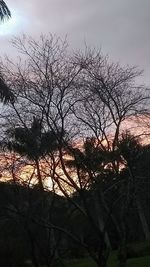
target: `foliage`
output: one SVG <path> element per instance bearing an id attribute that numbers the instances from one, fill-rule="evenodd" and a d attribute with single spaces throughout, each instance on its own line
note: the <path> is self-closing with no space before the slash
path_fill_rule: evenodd
<path id="1" fill-rule="evenodd" d="M 31 160 L 36 160 L 41 158 L 48 154 L 52 153 L 52 152 L 58 148 L 58 143 L 57 139 L 60 137 L 53 132 L 44 132 L 42 128 L 41 122 L 37 118 L 33 118 L 33 121 L 30 128 L 23 128 L 19 127 L 14 129 L 9 129 L 8 134 L 9 138 L 13 140 L 8 143 L 8 148 L 22 155 L 26 156 Z"/>
<path id="2" fill-rule="evenodd" d="M 0 100 L 5 104 L 10 103 L 8 102 L 13 103 L 15 99 L 14 95 L 10 89 L 6 84 L 2 77 L 0 77 Z"/>
<path id="3" fill-rule="evenodd" d="M 0 2 L 0 19 L 2 20 L 7 19 L 11 17 L 11 13 L 8 7 L 4 1 L 2 0 Z"/>
<path id="4" fill-rule="evenodd" d="M 128 260 L 128 265 L 126 266 L 130 267 L 134 266 L 139 267 L 149 267 L 150 257 L 150 256 L 144 256 L 146 257 L 137 258 Z M 84 267 L 82 266 L 89 267 L 94 267 L 96 266 L 95 263 L 88 259 L 82 259 L 80 260 L 70 261 L 67 266 L 70 267 Z M 116 262 L 114 261 L 110 262 L 112 263 L 108 263 L 108 267 L 116 267 Z"/>

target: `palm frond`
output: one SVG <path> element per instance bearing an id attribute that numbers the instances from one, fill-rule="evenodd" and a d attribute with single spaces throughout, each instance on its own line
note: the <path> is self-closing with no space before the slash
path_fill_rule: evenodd
<path id="1" fill-rule="evenodd" d="M 8 150 L 16 152 L 23 156 L 26 156 L 28 159 L 33 161 L 41 158 L 56 151 L 58 148 L 57 136 L 54 132 L 50 131 L 45 132 L 41 123 L 40 120 L 35 117 L 33 117 L 33 121 L 30 127 L 26 128 L 21 127 L 17 127 L 13 129 L 9 129 L 7 132 L 7 135 L 10 140 L 7 147 Z"/>
<path id="2" fill-rule="evenodd" d="M 2 21 L 6 19 L 9 19 L 11 17 L 11 13 L 8 7 L 4 1 L 2 0 L 0 0 L 0 20 Z"/>
<path id="3" fill-rule="evenodd" d="M 0 78 L 0 100 L 5 104 L 9 103 L 7 102 L 12 102 L 10 103 L 14 102 L 14 96 L 9 87 L 7 86 L 2 78 Z"/>

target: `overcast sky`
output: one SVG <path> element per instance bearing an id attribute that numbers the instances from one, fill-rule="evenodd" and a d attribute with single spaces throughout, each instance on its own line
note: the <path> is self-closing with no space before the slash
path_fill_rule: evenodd
<path id="1" fill-rule="evenodd" d="M 113 61 L 119 61 L 123 64 L 137 65 L 142 69 L 144 69 L 144 75 L 146 83 L 150 84 L 150 0 L 26 0 L 22 1 L 18 0 L 6 0 L 6 2 L 12 11 L 12 20 L 6 23 L 0 25 L 0 33 L 1 53 L 11 53 L 11 48 L 9 41 L 12 35 L 18 35 L 22 33 L 25 33 L 36 37 L 42 33 L 55 33 L 62 37 L 68 34 L 68 41 L 71 47 L 76 48 L 83 47 L 85 42 L 90 45 L 98 48 L 102 48 L 103 53 L 108 54 Z"/>

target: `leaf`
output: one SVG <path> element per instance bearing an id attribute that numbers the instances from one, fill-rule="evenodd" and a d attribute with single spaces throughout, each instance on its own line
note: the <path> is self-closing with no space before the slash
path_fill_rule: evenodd
<path id="1" fill-rule="evenodd" d="M 1 21 L 5 21 L 3 20 L 8 19 L 11 17 L 11 13 L 8 7 L 4 1 L 2 0 L 0 0 L 0 17 Z"/>

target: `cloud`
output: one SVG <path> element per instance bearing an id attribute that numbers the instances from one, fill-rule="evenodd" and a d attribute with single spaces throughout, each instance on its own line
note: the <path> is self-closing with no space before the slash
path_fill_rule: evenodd
<path id="1" fill-rule="evenodd" d="M 128 0 L 124 1 L 116 0 L 55 0 L 28 0 L 24 1 L 16 0 L 7 0 L 8 5 L 13 9 L 16 10 L 23 19 L 19 26 L 16 34 L 20 34 L 21 31 L 33 36 L 37 36 L 42 33 L 49 33 L 47 32 L 55 33 L 61 36 L 68 34 L 69 41 L 74 48 L 83 46 L 84 40 L 93 46 L 102 47 L 103 53 L 108 53 L 113 60 L 118 60 L 124 64 L 138 65 L 145 70 L 147 82 L 150 71 L 150 66 L 149 68 L 150 56 L 149 50 L 150 42 L 149 28 L 150 20 L 150 0 Z M 0 36 L 5 44 L 4 39 L 8 39 L 6 35 L 5 37 Z"/>

